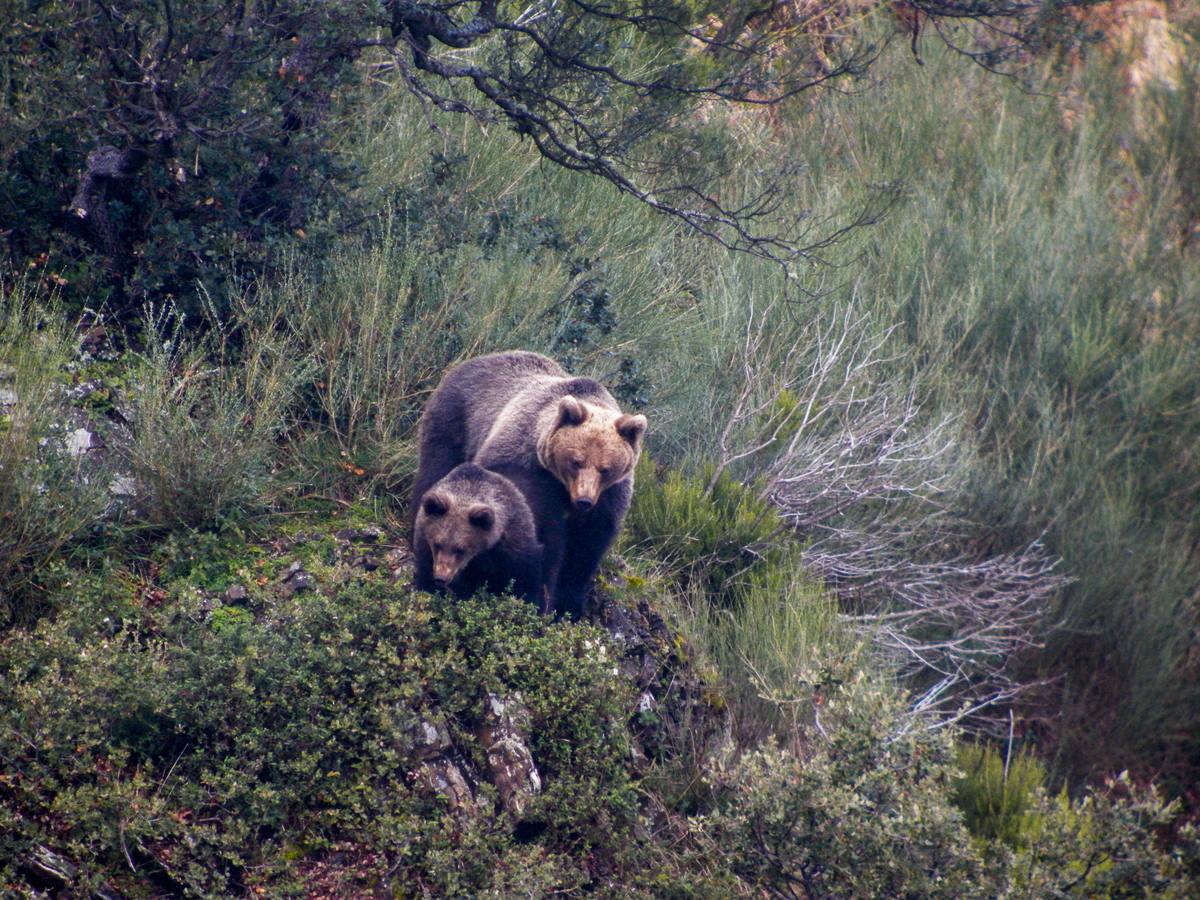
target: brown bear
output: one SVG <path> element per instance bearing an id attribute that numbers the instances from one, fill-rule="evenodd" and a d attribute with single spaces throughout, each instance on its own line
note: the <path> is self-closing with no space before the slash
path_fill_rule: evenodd
<path id="1" fill-rule="evenodd" d="M 522 493 L 532 511 L 544 549 L 544 580 L 550 592 L 551 605 L 558 613 L 576 617 L 582 613 L 586 595 L 601 558 L 613 541 L 627 511 L 633 489 L 633 473 L 647 425 L 646 416 L 623 414 L 609 392 L 593 379 L 570 376 L 552 360 L 533 352 L 515 351 L 479 357 L 460 364 L 447 373 L 426 406 L 419 427 L 420 461 L 413 494 L 419 497 L 427 487 L 460 462 L 470 461 L 507 477 Z"/>
<path id="2" fill-rule="evenodd" d="M 495 594 L 511 592 L 543 608 L 544 601 L 542 545 L 537 540 L 533 516 L 520 491 L 504 477 L 473 464 L 463 464 L 453 469 L 424 492 L 417 507 L 412 543 L 416 560 L 414 583 L 419 590 L 448 590 L 459 599 L 469 597 L 482 587 Z"/>

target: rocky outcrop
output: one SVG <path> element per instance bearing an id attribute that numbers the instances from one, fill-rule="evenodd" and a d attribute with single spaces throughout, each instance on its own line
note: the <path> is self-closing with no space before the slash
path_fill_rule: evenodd
<path id="1" fill-rule="evenodd" d="M 491 784 L 495 785 L 502 807 L 509 813 L 519 819 L 525 811 L 532 797 L 541 792 L 542 780 L 528 746 L 530 716 L 519 695 L 505 699 L 490 694 L 486 701 L 484 719 L 476 735 L 485 751 Z"/>
<path id="2" fill-rule="evenodd" d="M 717 673 L 696 664 L 686 640 L 648 602 L 636 581 L 619 576 L 596 591 L 594 620 L 605 628 L 611 637 L 619 672 L 635 683 L 638 693 L 634 708 L 630 712 L 630 728 L 635 740 L 635 761 L 645 765 L 671 749 L 668 744 L 685 730 L 692 746 L 699 748 L 713 766 L 721 766 L 734 748 L 730 716 L 717 683 Z"/>

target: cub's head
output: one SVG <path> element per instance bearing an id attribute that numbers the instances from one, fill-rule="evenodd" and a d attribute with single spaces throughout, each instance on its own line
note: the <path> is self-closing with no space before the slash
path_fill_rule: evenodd
<path id="1" fill-rule="evenodd" d="M 645 415 L 628 415 L 569 396 L 560 399 L 552 426 L 539 442 L 538 455 L 540 464 L 557 477 L 568 490 L 572 505 L 581 512 L 592 508 L 606 488 L 623 479 L 633 470 L 639 456 L 647 422 Z"/>
<path id="2" fill-rule="evenodd" d="M 475 557 L 496 545 L 503 533 L 503 525 L 493 503 L 487 498 L 457 492 L 444 481 L 433 486 L 421 499 L 415 527 L 416 538 L 427 543 L 433 558 L 433 579 L 439 589 L 448 586 Z"/>

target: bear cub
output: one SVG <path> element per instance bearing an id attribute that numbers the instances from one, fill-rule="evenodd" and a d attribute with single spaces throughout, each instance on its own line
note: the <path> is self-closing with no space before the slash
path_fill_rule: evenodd
<path id="1" fill-rule="evenodd" d="M 505 477 L 470 463 L 457 466 L 422 494 L 416 511 L 412 543 L 416 559 L 414 583 L 418 589 L 432 592 L 446 590 L 460 599 L 469 597 L 482 587 L 494 594 L 512 593 L 542 608 L 544 596 L 542 573 L 543 551 L 537 539 L 533 515 L 521 492 Z"/>

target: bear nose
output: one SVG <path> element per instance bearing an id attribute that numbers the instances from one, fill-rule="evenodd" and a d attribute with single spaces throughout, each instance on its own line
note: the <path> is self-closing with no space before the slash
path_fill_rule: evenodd
<path id="1" fill-rule="evenodd" d="M 435 576 L 433 580 L 435 585 L 439 588 L 445 588 L 447 581 L 446 577 Z"/>
<path id="2" fill-rule="evenodd" d="M 586 497 L 580 497 L 576 499 L 575 504 L 576 509 L 583 511 L 589 510 L 594 504 L 592 500 Z"/>

